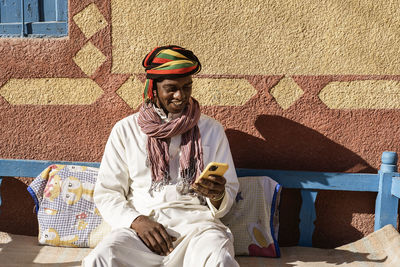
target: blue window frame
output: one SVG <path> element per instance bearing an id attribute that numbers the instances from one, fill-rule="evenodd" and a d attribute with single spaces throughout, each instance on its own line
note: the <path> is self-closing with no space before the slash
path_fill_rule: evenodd
<path id="1" fill-rule="evenodd" d="M 0 37 L 60 37 L 68 35 L 68 0 L 0 0 Z"/>

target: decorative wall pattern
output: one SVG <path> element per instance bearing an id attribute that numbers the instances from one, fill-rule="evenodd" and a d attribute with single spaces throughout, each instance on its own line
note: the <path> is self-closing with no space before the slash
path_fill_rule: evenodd
<path id="1" fill-rule="evenodd" d="M 74 61 L 81 69 L 86 75 L 90 77 L 104 62 L 106 60 L 106 56 L 95 46 L 90 42 L 89 42 L 79 50 L 73 59 Z"/>
<path id="2" fill-rule="evenodd" d="M 400 109 L 400 85 L 399 81 L 387 80 L 366 80 L 360 81 L 354 80 L 356 81 L 340 82 L 332 82 L 322 89 L 319 95 L 320 98 L 329 108 L 338 109 Z"/>
<path id="3" fill-rule="evenodd" d="M 231 147 L 236 167 L 364 172 L 374 172 L 379 166 L 379 156 L 385 149 L 399 152 L 400 128 L 400 81 L 398 49 L 400 45 L 400 2 L 393 0 L 376 2 L 372 0 L 305 1 L 291 0 L 279 1 L 203 0 L 142 1 L 132 0 L 69 0 L 69 36 L 65 38 L 45 39 L 0 39 L 0 158 L 25 158 L 85 161 L 100 161 L 110 129 L 116 121 L 138 110 L 141 100 L 144 78 L 141 62 L 144 55 L 156 45 L 175 44 L 192 49 L 199 57 L 203 66 L 202 72 L 194 78 L 194 95 L 202 105 L 202 112 L 217 119 L 224 125 Z M 321 192 L 318 197 L 315 242 L 320 247 L 330 247 L 352 241 L 371 232 L 373 228 L 374 195 L 366 193 L 347 193 Z M 3 181 L 4 203 L 0 217 L 0 230 L 34 235 L 37 227 L 31 209 L 23 209 L 29 205 L 6 199 L 15 197 L 14 192 L 25 193 L 25 187 L 20 181 Z M 296 211 L 299 207 L 299 193 L 285 192 L 282 202 L 280 242 L 284 245 L 295 244 L 298 235 Z"/>
<path id="4" fill-rule="evenodd" d="M 82 105 L 92 104 L 102 95 L 103 91 L 95 82 L 90 79 L 80 78 L 73 79 L 63 78 L 34 78 L 32 79 L 11 79 L 5 83 L 0 91 L 0 95 L 4 97 L 7 102 L 12 105 Z"/>
<path id="5" fill-rule="evenodd" d="M 84 34 L 87 39 L 91 38 L 94 34 L 108 25 L 107 21 L 94 3 L 91 3 L 86 7 L 78 13 L 73 16 L 73 19 L 76 24 Z"/>
<path id="6" fill-rule="evenodd" d="M 270 92 L 280 106 L 284 109 L 286 109 L 290 107 L 295 101 L 299 99 L 304 92 L 302 90 L 293 80 L 293 79 L 285 77 L 285 78 L 281 79 L 278 84 L 273 87 Z"/>

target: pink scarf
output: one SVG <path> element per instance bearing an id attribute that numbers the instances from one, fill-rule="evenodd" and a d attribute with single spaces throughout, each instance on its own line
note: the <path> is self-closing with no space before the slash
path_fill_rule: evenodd
<path id="1" fill-rule="evenodd" d="M 153 189 L 160 190 L 164 185 L 168 184 L 170 179 L 169 172 L 169 141 L 171 137 L 178 135 L 182 135 L 180 148 L 181 152 L 179 164 L 180 166 L 180 176 L 182 177 L 184 186 L 191 185 L 204 168 L 203 155 L 200 132 L 197 124 L 201 115 L 199 104 L 194 98 L 191 98 L 188 105 L 183 111 L 181 116 L 166 123 L 163 123 L 160 117 L 155 111 L 152 103 L 143 103 L 139 112 L 138 123 L 142 130 L 148 137 L 147 148 L 148 156 L 148 160 L 150 164 L 152 176 L 152 185 L 149 191 L 152 193 Z"/>

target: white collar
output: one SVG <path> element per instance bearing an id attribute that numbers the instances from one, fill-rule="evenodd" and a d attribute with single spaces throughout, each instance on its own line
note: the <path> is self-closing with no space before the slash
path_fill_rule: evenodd
<path id="1" fill-rule="evenodd" d="M 165 114 L 164 110 L 161 108 L 159 108 L 155 105 L 153 105 L 154 109 L 158 115 L 159 115 L 163 122 L 168 122 L 172 120 L 173 119 L 180 117 L 182 114 L 182 112 L 178 113 L 171 113 Z"/>

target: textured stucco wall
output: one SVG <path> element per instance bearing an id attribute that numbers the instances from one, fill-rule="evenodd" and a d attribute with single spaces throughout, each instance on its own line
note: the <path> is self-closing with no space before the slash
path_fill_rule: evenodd
<path id="1" fill-rule="evenodd" d="M 398 56 L 400 44 L 400 4 L 396 0 L 376 2 L 372 0 L 338 1 L 279 1 L 201 0 L 145 1 L 127 0 L 85 1 L 69 0 L 69 37 L 56 39 L 0 39 L 0 158 L 50 159 L 85 161 L 99 161 L 110 130 L 115 122 L 138 109 L 144 78 L 141 63 L 142 58 L 154 45 L 175 44 L 192 49 L 199 57 L 204 67 L 202 72 L 194 78 L 194 95 L 203 106 L 202 111 L 222 122 L 230 142 L 236 167 L 288 169 L 328 171 L 375 172 L 379 165 L 380 154 L 385 150 L 400 151 L 398 143 L 400 139 L 400 60 Z M 314 241 L 317 246 L 331 247 L 355 240 L 373 231 L 374 194 L 349 192 L 320 192 L 317 199 L 317 217 Z M 25 191 L 27 180 L 5 180 L 1 190 L 4 202 L 0 216 L 0 230 L 33 235 L 37 233 L 33 205 Z M 298 211 L 301 199 L 296 190 L 285 190 L 282 200 L 280 242 L 284 245 L 295 244 L 298 237 Z"/>

